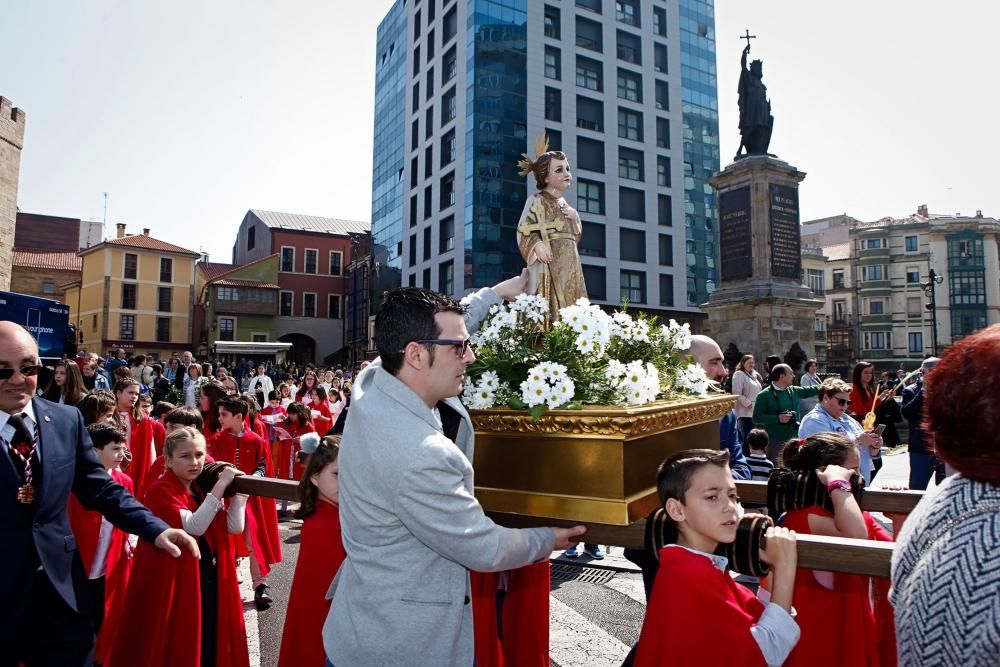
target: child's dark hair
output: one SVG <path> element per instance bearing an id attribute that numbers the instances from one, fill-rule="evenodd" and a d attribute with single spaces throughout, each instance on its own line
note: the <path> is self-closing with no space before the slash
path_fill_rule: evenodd
<path id="1" fill-rule="evenodd" d="M 766 451 L 769 441 L 769 437 L 766 430 L 757 428 L 750 430 L 747 436 L 747 445 L 750 450 Z"/>
<path id="2" fill-rule="evenodd" d="M 84 424 L 88 426 L 95 423 L 110 410 L 114 410 L 117 406 L 117 400 L 115 396 L 112 392 L 105 390 L 95 390 L 83 398 L 78 405 L 78 407 L 84 419 Z"/>
<path id="3" fill-rule="evenodd" d="M 298 491 L 300 506 L 295 513 L 296 518 L 305 519 L 314 514 L 318 503 L 318 487 L 310 479 L 315 475 L 321 473 L 326 466 L 337 460 L 339 453 L 339 448 L 341 440 L 341 436 L 324 436 L 315 450 L 307 460 L 303 474 L 299 484 Z"/>
<path id="4" fill-rule="evenodd" d="M 270 390 L 272 391 L 268 392 L 267 400 L 270 401 L 280 400 L 280 396 L 277 390 Z"/>
<path id="5" fill-rule="evenodd" d="M 245 402 L 238 397 L 228 397 L 221 400 L 216 405 L 217 409 L 223 409 L 233 415 L 238 414 L 242 416 L 247 416 L 248 408 Z"/>
<path id="6" fill-rule="evenodd" d="M 316 384 L 310 391 L 316 393 L 320 401 L 324 401 L 328 400 L 328 395 L 326 389 L 320 384 Z"/>
<path id="7" fill-rule="evenodd" d="M 174 404 L 166 401 L 160 401 L 155 404 L 153 411 L 153 415 L 155 419 L 162 421 L 162 418 L 171 411 L 177 407 Z"/>
<path id="8" fill-rule="evenodd" d="M 296 417 L 300 426 L 311 422 L 311 410 L 302 403 L 298 401 L 294 401 L 286 407 L 287 415 L 286 420 L 294 414 Z"/>
<path id="9" fill-rule="evenodd" d="M 781 452 L 781 464 L 789 469 L 808 472 L 827 465 L 843 465 L 851 452 L 856 450 L 856 445 L 843 435 L 830 432 L 820 432 L 803 439 L 791 439 L 784 446 Z"/>
<path id="10" fill-rule="evenodd" d="M 249 419 L 251 424 L 255 421 L 256 417 L 257 408 L 256 399 L 247 395 L 233 396 L 236 398 L 244 405 L 245 409 L 244 415 Z"/>
<path id="11" fill-rule="evenodd" d="M 700 469 L 708 465 L 714 465 L 728 468 L 730 462 L 728 450 L 693 449 L 680 452 L 667 458 L 661 465 L 657 474 L 657 489 L 661 507 L 665 505 L 667 500 L 671 498 L 684 502 L 686 492 L 690 489 L 693 476 Z"/>
<path id="12" fill-rule="evenodd" d="M 201 432 L 204 428 L 204 421 L 199 410 L 191 406 L 183 406 L 175 408 L 167 413 L 164 418 L 164 424 L 174 424 L 193 428 Z"/>
<path id="13" fill-rule="evenodd" d="M 110 444 L 120 443 L 124 444 L 127 439 L 126 433 L 115 425 L 110 423 L 92 423 L 86 427 L 94 447 L 98 449 L 102 449 L 106 446 Z"/>

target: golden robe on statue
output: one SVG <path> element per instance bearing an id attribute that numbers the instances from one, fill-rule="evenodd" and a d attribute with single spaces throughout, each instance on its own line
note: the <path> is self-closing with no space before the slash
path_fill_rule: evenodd
<path id="1" fill-rule="evenodd" d="M 540 191 L 527 198 L 518 226 L 518 244 L 520 252 L 528 267 L 529 275 L 528 293 L 544 296 L 549 302 L 549 322 L 558 319 L 558 309 L 574 304 L 578 299 L 587 295 L 577 246 L 582 234 L 582 225 L 578 213 L 562 198 L 556 198 L 544 191 Z M 544 241 L 551 251 L 553 260 L 547 265 L 539 261 L 534 253 L 536 245 Z"/>

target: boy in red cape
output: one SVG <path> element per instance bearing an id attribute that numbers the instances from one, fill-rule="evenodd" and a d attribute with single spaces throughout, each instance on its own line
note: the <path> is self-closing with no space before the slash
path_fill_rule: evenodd
<path id="1" fill-rule="evenodd" d="M 305 473 L 299 485 L 300 508 L 296 511 L 296 517 L 302 519 L 301 544 L 290 593 L 278 661 L 278 667 L 297 667 L 301 665 L 324 665 L 326 660 L 321 631 L 332 602 L 325 597 L 331 582 L 346 556 L 342 540 L 338 505 L 339 485 L 337 457 L 339 453 L 339 436 L 327 436 L 321 440 L 315 433 L 302 437 L 304 451 L 310 452 Z"/>
<path id="2" fill-rule="evenodd" d="M 87 511 L 72 494 L 69 503 L 69 519 L 84 569 L 91 584 L 94 600 L 94 627 L 97 633 L 95 660 L 101 664 L 114 635 L 122 599 L 124 595 L 131 565 L 131 553 L 127 533 L 112 526 L 99 512 Z M 132 480 L 117 468 L 124 459 L 126 434 L 113 423 L 94 423 L 87 428 L 98 456 L 113 480 L 123 486 L 131 493 L 133 489 Z"/>
<path id="3" fill-rule="evenodd" d="M 235 566 L 235 555 L 229 534 L 242 531 L 246 498 L 241 496 L 231 499 L 224 518 L 217 513 L 224 508 L 225 491 L 239 471 L 226 465 L 206 495 L 195 481 L 204 469 L 205 447 L 203 435 L 186 427 L 173 431 L 164 443 L 167 471 L 148 488 L 145 501 L 148 508 L 172 527 L 181 528 L 197 537 L 202 556 L 198 559 L 185 552 L 177 559 L 143 542 L 138 547 L 122 611 L 131 631 L 116 632 L 104 667 L 200 667 L 204 664 L 232 667 L 249 666 L 242 605 Z"/>
<path id="4" fill-rule="evenodd" d="M 676 525 L 677 541 L 660 550 L 658 571 L 637 648 L 634 667 L 650 667 L 666 665 L 707 665 L 746 666 L 781 665 L 799 639 L 798 627 L 790 615 L 797 558 L 794 533 L 783 528 L 768 528 L 762 560 L 771 566 L 771 603 L 763 604 L 749 590 L 735 583 L 726 569 L 726 559 L 713 554 L 720 543 L 735 541 L 739 518 L 738 500 L 726 451 L 699 449 L 677 453 L 663 462 L 656 478 L 659 498 L 669 519 Z"/>
<path id="5" fill-rule="evenodd" d="M 255 604 L 259 610 L 267 609 L 273 601 L 268 591 L 267 579 L 271 565 L 282 560 L 280 541 L 278 535 L 276 504 L 273 499 L 253 496 L 247 504 L 246 528 L 242 539 L 237 539 L 237 556 L 249 556 L 252 581 L 255 594 Z M 246 406 L 238 397 L 227 397 L 217 403 L 219 425 L 222 429 L 213 436 L 208 446 L 208 453 L 215 461 L 231 463 L 244 474 L 265 477 L 268 467 L 268 449 L 266 444 L 257 434 L 245 429 Z"/>

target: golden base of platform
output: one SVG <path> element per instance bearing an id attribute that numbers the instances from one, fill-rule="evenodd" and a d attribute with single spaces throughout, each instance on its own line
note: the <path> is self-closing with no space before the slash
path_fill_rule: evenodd
<path id="1" fill-rule="evenodd" d="M 719 420 L 733 409 L 735 396 L 724 394 L 705 398 L 664 401 L 628 408 L 586 406 L 581 410 L 549 410 L 537 422 L 525 411 L 506 409 L 470 410 L 476 433 L 475 460 L 476 495 L 485 510 L 594 523 L 625 525 L 645 518 L 658 504 L 655 484 L 658 467 L 668 455 L 690 448 L 719 449 Z"/>

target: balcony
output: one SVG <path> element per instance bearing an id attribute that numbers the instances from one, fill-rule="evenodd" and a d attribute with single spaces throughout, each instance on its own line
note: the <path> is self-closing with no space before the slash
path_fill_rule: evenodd
<path id="1" fill-rule="evenodd" d="M 853 328 L 856 324 L 852 313 L 838 316 L 836 315 L 827 317 L 827 325 L 828 329 L 849 328 Z"/>
<path id="2" fill-rule="evenodd" d="M 948 266 L 949 270 L 958 270 L 967 269 L 965 270 L 985 269 L 984 259 L 982 255 L 970 255 L 968 256 L 950 256 L 948 259 Z"/>
<path id="3" fill-rule="evenodd" d="M 276 302 L 272 301 L 268 303 L 260 301 L 240 301 L 216 300 L 214 304 L 215 313 L 219 315 L 251 315 L 274 316 L 277 314 Z"/>

